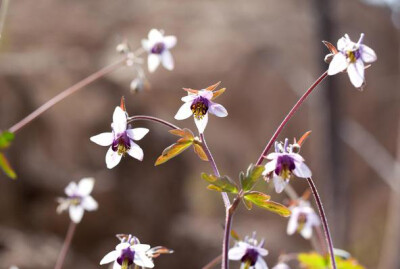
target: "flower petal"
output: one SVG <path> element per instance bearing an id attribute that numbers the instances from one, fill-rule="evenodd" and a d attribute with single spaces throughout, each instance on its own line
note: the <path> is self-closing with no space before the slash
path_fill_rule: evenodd
<path id="1" fill-rule="evenodd" d="M 259 247 L 255 247 L 259 255 L 264 256 L 268 255 L 269 251 L 263 248 Z"/>
<path id="2" fill-rule="evenodd" d="M 118 152 L 113 151 L 111 147 L 110 147 L 106 154 L 106 159 L 105 157 L 107 168 L 110 169 L 111 169 L 115 167 L 121 161 L 122 155 L 118 154 Z"/>
<path id="3" fill-rule="evenodd" d="M 101 146 L 108 146 L 112 144 L 114 137 L 113 133 L 109 132 L 105 132 L 107 133 L 102 133 L 95 136 L 90 137 L 90 140 L 95 143 Z"/>
<path id="4" fill-rule="evenodd" d="M 328 71 L 328 75 L 334 75 L 345 70 L 347 68 L 348 64 L 346 57 L 342 53 L 338 52 L 340 53 L 335 54 L 332 60 L 329 65 Z"/>
<path id="5" fill-rule="evenodd" d="M 145 253 L 141 252 L 136 252 L 134 258 L 134 262 L 136 265 L 148 268 L 152 268 L 154 267 L 154 263 L 153 262 Z"/>
<path id="6" fill-rule="evenodd" d="M 175 36 L 169 35 L 171 36 L 165 36 L 163 40 L 163 42 L 165 45 L 167 49 L 171 49 L 172 48 L 176 45 L 177 41 L 177 38 Z"/>
<path id="7" fill-rule="evenodd" d="M 82 178 L 78 184 L 78 191 L 79 195 L 83 196 L 87 196 L 88 195 L 92 192 L 94 184 L 94 178 Z"/>
<path id="8" fill-rule="evenodd" d="M 281 193 L 284 189 L 288 183 L 289 182 L 285 180 L 279 176 L 276 176 L 274 173 L 273 181 L 275 189 L 275 190 L 277 193 Z"/>
<path id="9" fill-rule="evenodd" d="M 350 64 L 347 69 L 348 75 L 352 84 L 355 86 L 353 87 L 360 88 L 364 83 L 364 65 L 361 59 L 359 59 L 354 63 Z"/>
<path id="10" fill-rule="evenodd" d="M 101 265 L 113 262 L 114 261 L 118 258 L 119 254 L 119 252 L 115 250 L 114 250 L 110 252 L 104 256 L 100 262 L 100 266 Z"/>
<path id="11" fill-rule="evenodd" d="M 141 140 L 149 131 L 149 129 L 145 128 L 136 128 L 132 129 L 129 129 L 126 131 L 128 136 L 132 139 L 135 140 Z"/>
<path id="12" fill-rule="evenodd" d="M 228 259 L 231 260 L 241 260 L 243 256 L 244 256 L 246 252 L 246 248 L 240 247 L 241 246 L 237 246 L 230 249 L 229 250 L 228 255 Z"/>
<path id="13" fill-rule="evenodd" d="M 79 223 L 83 217 L 84 211 L 83 207 L 79 205 L 77 206 L 71 205 L 69 209 L 69 213 L 71 220 L 75 223 Z"/>
<path id="14" fill-rule="evenodd" d="M 204 133 L 204 131 L 207 125 L 208 121 L 208 113 L 207 113 L 202 117 L 204 118 L 198 119 L 195 117 L 194 120 L 199 132 L 200 133 Z"/>
<path id="15" fill-rule="evenodd" d="M 308 178 L 312 176 L 312 172 L 311 171 L 308 167 L 304 162 L 301 162 L 295 161 L 295 170 L 294 168 L 293 172 L 297 177 L 304 178 Z"/>
<path id="16" fill-rule="evenodd" d="M 255 266 L 254 264 L 254 269 L 268 269 L 268 267 L 266 263 L 262 257 L 260 256 L 258 256 L 257 259 Z"/>
<path id="17" fill-rule="evenodd" d="M 312 235 L 313 229 L 312 225 L 310 225 L 307 221 L 303 227 L 300 232 L 301 235 L 306 239 L 310 239 Z"/>
<path id="18" fill-rule="evenodd" d="M 164 67 L 168 70 L 173 70 L 174 68 L 174 61 L 171 52 L 169 50 L 165 50 L 161 55 L 161 60 Z"/>
<path id="19" fill-rule="evenodd" d="M 266 162 L 265 169 L 262 174 L 265 176 L 266 175 L 270 173 L 276 169 L 277 160 L 275 159 L 272 160 L 267 163 Z"/>
<path id="20" fill-rule="evenodd" d="M 88 196 L 84 198 L 83 199 L 81 203 L 81 204 L 84 209 L 88 211 L 92 211 L 97 210 L 98 206 L 98 204 L 94 199 L 92 196 Z"/>
<path id="21" fill-rule="evenodd" d="M 152 42 L 161 42 L 163 39 L 163 35 L 159 30 L 155 29 L 151 29 L 148 34 L 148 39 Z"/>
<path id="22" fill-rule="evenodd" d="M 190 93 L 188 95 L 181 98 L 182 101 L 185 102 L 191 102 L 197 98 L 198 98 L 198 95 Z"/>
<path id="23" fill-rule="evenodd" d="M 136 251 L 140 252 L 144 252 L 150 249 L 151 247 L 150 245 L 146 244 L 136 244 L 132 246 L 133 250 Z"/>
<path id="24" fill-rule="evenodd" d="M 367 63 L 371 63 L 375 61 L 376 61 L 377 57 L 375 52 L 369 47 L 365 45 L 361 44 L 360 47 L 361 57 L 363 61 Z"/>
<path id="25" fill-rule="evenodd" d="M 161 60 L 159 55 L 157 54 L 149 54 L 148 57 L 148 69 L 150 73 L 154 72 L 156 70 L 159 65 Z"/>
<path id="26" fill-rule="evenodd" d="M 205 98 L 209 100 L 211 100 L 213 96 L 213 92 L 212 91 L 208 91 L 208 90 L 203 89 L 199 91 L 198 94 L 200 96 Z"/>
<path id="27" fill-rule="evenodd" d="M 113 269 L 121 269 L 122 267 L 116 260 L 113 265 Z"/>
<path id="28" fill-rule="evenodd" d="M 65 192 L 67 196 L 74 196 L 76 194 L 78 187 L 76 183 L 74 182 L 70 182 L 65 189 Z"/>
<path id="29" fill-rule="evenodd" d="M 337 43 L 337 49 L 340 51 L 344 51 L 347 47 L 348 45 L 351 41 L 346 34 L 345 36 L 340 38 Z"/>
<path id="30" fill-rule="evenodd" d="M 289 220 L 287 228 L 287 234 L 290 235 L 294 234 L 297 229 L 298 224 L 298 220 L 299 212 L 298 210 L 292 210 L 292 213 Z"/>
<path id="31" fill-rule="evenodd" d="M 213 102 L 211 102 L 211 104 L 209 108 L 209 112 L 214 115 L 220 117 L 226 117 L 228 114 L 227 110 L 221 105 Z"/>
<path id="32" fill-rule="evenodd" d="M 151 43 L 150 41 L 146 39 L 142 39 L 141 42 L 143 49 L 148 52 L 151 50 Z"/>
<path id="33" fill-rule="evenodd" d="M 120 251 L 127 248 L 131 247 L 130 243 L 126 242 L 122 242 L 124 243 L 121 243 L 116 246 L 116 250 L 119 251 Z"/>
<path id="34" fill-rule="evenodd" d="M 132 157 L 140 161 L 142 161 L 144 156 L 143 150 L 140 147 L 140 146 L 135 143 L 131 141 L 131 147 L 127 153 Z"/>
<path id="35" fill-rule="evenodd" d="M 186 102 L 188 103 L 184 103 L 179 109 L 174 118 L 177 120 L 181 120 L 186 119 L 192 115 L 193 114 L 191 108 L 192 103 L 190 102 Z"/>
<path id="36" fill-rule="evenodd" d="M 119 134 L 122 133 L 126 130 L 127 124 L 127 116 L 125 110 L 124 112 L 120 106 L 117 106 L 114 111 L 113 116 L 113 120 L 112 127 L 115 134 Z"/>

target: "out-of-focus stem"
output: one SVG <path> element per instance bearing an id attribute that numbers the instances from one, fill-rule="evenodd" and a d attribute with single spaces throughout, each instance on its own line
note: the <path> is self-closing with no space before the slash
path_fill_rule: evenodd
<path id="1" fill-rule="evenodd" d="M 68 229 L 67 234 L 60 253 L 59 255 L 55 266 L 54 269 L 61 269 L 62 267 L 69 248 L 71 242 L 75 232 L 77 224 L 72 221 L 71 221 Z"/>
<path id="2" fill-rule="evenodd" d="M 221 262 L 222 258 L 222 255 L 220 255 L 216 257 L 207 264 L 206 265 L 201 268 L 203 269 L 210 269 L 212 268 Z"/>
<path id="3" fill-rule="evenodd" d="M 329 229 L 327 220 L 323 207 L 322 202 L 320 198 L 315 185 L 312 179 L 313 178 L 307 178 L 307 180 L 312 192 L 317 205 L 320 216 L 323 226 L 326 239 L 330 256 L 331 264 L 332 268 L 335 269 L 337 268 L 336 265 L 335 257 L 334 256 L 333 245 L 330 232 Z"/>
<path id="4" fill-rule="evenodd" d="M 172 129 L 180 129 L 179 127 L 169 122 L 156 117 L 149 116 L 145 115 L 136 115 L 138 116 L 133 116 L 129 118 L 128 119 L 128 123 L 139 120 L 150 121 L 156 122 L 166 126 Z"/>
<path id="5" fill-rule="evenodd" d="M 10 1 L 8 0 L 2 0 L 2 1 L 0 9 L 0 39 L 2 36 L 2 34 L 6 18 L 8 9 L 8 6 Z"/>
<path id="6" fill-rule="evenodd" d="M 327 75 L 327 71 L 325 71 L 311 86 L 296 103 L 284 119 L 275 132 L 269 141 L 258 159 L 256 165 L 260 165 L 268 152 L 277 138 L 288 122 L 302 104 L 305 100 L 312 92 L 324 79 Z"/>

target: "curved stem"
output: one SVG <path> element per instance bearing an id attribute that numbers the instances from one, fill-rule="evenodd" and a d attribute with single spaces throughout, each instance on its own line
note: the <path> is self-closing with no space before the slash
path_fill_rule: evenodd
<path id="1" fill-rule="evenodd" d="M 120 60 L 105 67 L 89 76 L 72 86 L 63 91 L 51 99 L 35 110 L 23 119 L 8 129 L 10 132 L 15 133 L 29 123 L 56 104 L 89 84 L 109 73 L 117 69 L 125 63 L 127 58 L 125 57 Z"/>
<path id="2" fill-rule="evenodd" d="M 207 264 L 206 265 L 201 268 L 203 269 L 210 269 L 217 265 L 217 264 L 221 262 L 222 256 L 223 255 L 220 255 L 216 257 Z"/>
<path id="3" fill-rule="evenodd" d="M 172 129 L 182 129 L 177 126 L 169 122 L 156 117 L 149 116 L 145 115 L 136 115 L 138 116 L 133 116 L 129 118 L 128 119 L 128 123 L 139 120 L 150 121 L 156 122 L 171 128 Z"/>
<path id="4" fill-rule="evenodd" d="M 318 208 L 319 213 L 321 218 L 327 243 L 330 256 L 331 264 L 332 268 L 334 269 L 338 268 L 336 266 L 336 262 L 334 256 L 333 245 L 330 232 L 329 230 L 328 223 L 323 207 L 322 202 L 318 193 L 315 185 L 312 179 L 313 178 L 307 178 L 308 183 L 311 189 Z"/>
<path id="5" fill-rule="evenodd" d="M 284 119 L 275 132 L 267 144 L 262 153 L 258 159 L 256 165 L 260 165 L 262 162 L 264 158 L 272 146 L 276 139 L 283 129 L 288 122 L 295 113 L 305 100 L 311 93 L 323 80 L 327 75 L 327 71 L 325 71 L 310 87 L 296 103 Z"/>
<path id="6" fill-rule="evenodd" d="M 69 248 L 71 242 L 76 228 L 77 224 L 72 221 L 71 221 L 68 229 L 67 234 L 60 253 L 59 255 L 55 266 L 54 269 L 61 269 L 62 267 Z"/>

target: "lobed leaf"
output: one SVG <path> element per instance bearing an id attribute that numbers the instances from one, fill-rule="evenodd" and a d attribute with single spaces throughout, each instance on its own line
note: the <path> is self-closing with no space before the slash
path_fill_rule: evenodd
<path id="1" fill-rule="evenodd" d="M 204 151 L 203 147 L 198 143 L 196 142 L 193 143 L 194 151 L 200 159 L 204 161 L 208 161 L 208 158 L 205 152 Z"/>
<path id="2" fill-rule="evenodd" d="M 221 177 L 217 177 L 213 175 L 209 175 L 205 173 L 201 173 L 201 177 L 212 185 L 207 186 L 208 189 L 217 191 L 222 192 L 238 193 L 238 189 L 235 183 L 231 181 L 230 177 L 225 176 Z"/>
<path id="3" fill-rule="evenodd" d="M 183 152 L 185 150 L 193 144 L 193 140 L 187 140 L 183 138 L 179 139 L 177 143 L 175 143 L 168 147 L 163 151 L 161 156 L 159 156 L 155 163 L 155 166 L 159 165 L 164 163 Z"/>
<path id="4" fill-rule="evenodd" d="M 261 165 L 255 166 L 252 164 L 250 164 L 245 175 L 242 171 L 239 176 L 241 184 L 242 187 L 244 191 L 247 191 L 252 189 L 255 183 L 259 180 L 262 175 L 262 173 L 265 169 L 265 167 Z"/>
<path id="5" fill-rule="evenodd" d="M 244 194 L 244 199 L 251 202 L 259 207 L 267 210 L 280 215 L 284 217 L 287 217 L 291 215 L 291 211 L 285 206 L 276 202 L 270 201 L 270 196 L 260 192 L 252 191 L 253 192 L 248 192 Z"/>
<path id="6" fill-rule="evenodd" d="M 194 140 L 194 136 L 190 129 L 185 128 L 183 129 L 173 129 L 168 132 L 174 135 L 179 136 L 186 139 L 190 140 Z"/>
<path id="7" fill-rule="evenodd" d="M 12 179 L 16 179 L 17 177 L 16 173 L 15 172 L 10 165 L 7 159 L 3 153 L 1 151 L 0 153 L 0 167 L 6 175 Z"/>
<path id="8" fill-rule="evenodd" d="M 311 253 L 300 253 L 297 258 L 302 268 L 309 269 L 326 269 L 330 267 L 330 261 L 328 256 L 323 256 L 317 253 L 313 252 Z M 365 267 L 364 267 L 358 263 L 358 261 L 353 258 L 345 259 L 335 255 L 335 259 L 337 266 L 338 269 L 365 269 Z"/>
<path id="9" fill-rule="evenodd" d="M 14 133 L 7 131 L 5 131 L 0 133 L 0 150 L 3 149 L 8 148 L 15 137 Z"/>

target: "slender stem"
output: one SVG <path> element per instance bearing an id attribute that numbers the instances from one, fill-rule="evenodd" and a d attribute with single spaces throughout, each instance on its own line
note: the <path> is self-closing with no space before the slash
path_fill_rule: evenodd
<path id="1" fill-rule="evenodd" d="M 222 258 L 222 269 L 228 269 L 229 267 L 228 253 L 229 247 L 229 242 L 231 231 L 233 216 L 234 213 L 240 201 L 242 193 L 239 193 L 237 197 L 234 200 L 231 206 L 228 208 L 226 210 L 225 228 L 224 235 L 223 247 Z"/>
<path id="2" fill-rule="evenodd" d="M 156 117 L 149 116 L 145 115 L 136 115 L 138 116 L 133 116 L 129 118 L 128 119 L 128 123 L 139 120 L 150 121 L 156 122 L 164 125 L 171 128 L 172 129 L 180 129 L 179 127 L 169 122 Z"/>
<path id="3" fill-rule="evenodd" d="M 40 115 L 62 100 L 76 92 L 91 83 L 109 73 L 117 69 L 121 66 L 124 65 L 127 59 L 126 56 L 118 61 L 107 66 L 89 76 L 72 86 L 63 91 L 45 103 L 30 114 L 26 117 L 14 125 L 9 129 L 10 132 L 15 133 Z"/>
<path id="4" fill-rule="evenodd" d="M 61 269 L 62 267 L 69 248 L 71 242 L 76 229 L 77 224 L 72 221 L 71 221 L 68 229 L 67 234 L 60 253 L 59 255 L 55 266 L 54 269 Z"/>
<path id="5" fill-rule="evenodd" d="M 10 1 L 8 0 L 3 0 L 1 4 L 0 13 L 0 39 L 2 36 L 2 34 L 6 18 L 8 9 L 8 6 Z"/>
<path id="6" fill-rule="evenodd" d="M 319 212 L 322 222 L 326 239 L 330 256 L 331 264 L 332 268 L 335 269 L 337 268 L 334 256 L 333 245 L 330 232 L 329 230 L 328 223 L 323 207 L 322 202 L 318 193 L 315 185 L 312 179 L 313 178 L 307 178 L 308 183 L 311 189 L 318 208 Z"/>
<path id="7" fill-rule="evenodd" d="M 267 144 L 265 148 L 259 158 L 256 164 L 256 165 L 260 165 L 262 162 L 264 158 L 283 129 L 288 122 L 302 104 L 305 100 L 312 92 L 324 79 L 327 75 L 327 71 L 325 71 L 310 87 L 304 94 L 297 102 L 290 111 L 279 126 Z"/>
<path id="8" fill-rule="evenodd" d="M 220 255 L 216 257 L 207 264 L 206 265 L 201 268 L 203 269 L 210 269 L 217 265 L 217 264 L 221 263 L 222 257 L 222 255 Z"/>

